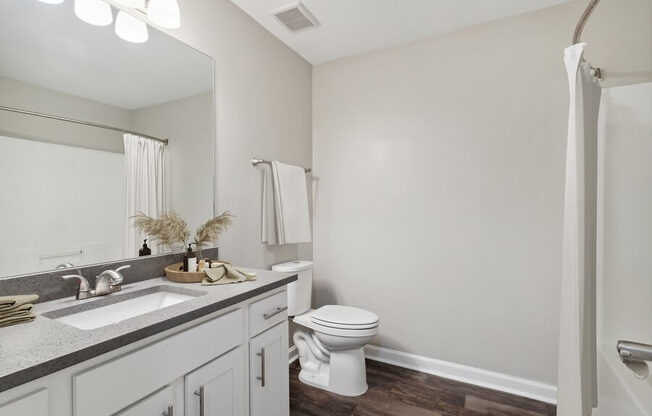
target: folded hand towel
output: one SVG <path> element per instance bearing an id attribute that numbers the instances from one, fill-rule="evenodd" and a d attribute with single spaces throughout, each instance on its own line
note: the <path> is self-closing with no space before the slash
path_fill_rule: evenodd
<path id="1" fill-rule="evenodd" d="M 207 276 L 202 282 L 202 285 L 214 285 L 235 283 L 256 280 L 256 274 L 245 272 L 230 265 L 223 263 L 219 263 L 218 267 L 208 269 L 204 270 Z"/>
<path id="2" fill-rule="evenodd" d="M 4 317 L 0 317 L 0 327 L 3 327 L 23 323 L 29 322 L 33 321 L 36 317 L 36 315 L 30 312 L 26 312 L 26 313 L 16 316 Z"/>
<path id="3" fill-rule="evenodd" d="M 311 231 L 309 213 L 307 186 L 304 168 L 272 161 L 272 175 L 274 187 L 274 194 L 277 240 L 279 244 L 311 242 Z"/>
<path id="4" fill-rule="evenodd" d="M 15 307 L 11 308 L 13 309 L 0 311 L 0 319 L 9 317 L 25 315 L 29 313 L 33 307 L 33 305 L 31 304 L 25 304 L 20 306 Z"/>
<path id="5" fill-rule="evenodd" d="M 8 296 L 0 297 L 0 314 L 8 311 L 16 309 L 26 304 L 31 304 L 37 301 L 39 297 L 38 295 L 16 295 L 14 296 Z"/>

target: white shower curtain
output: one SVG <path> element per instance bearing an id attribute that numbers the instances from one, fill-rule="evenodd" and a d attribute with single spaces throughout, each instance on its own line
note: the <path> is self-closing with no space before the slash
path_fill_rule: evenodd
<path id="1" fill-rule="evenodd" d="M 126 211 L 127 219 L 126 226 L 125 257 L 131 257 L 138 256 L 139 249 L 147 236 L 143 236 L 134 229 L 132 217 L 139 212 L 156 217 L 159 213 L 167 211 L 167 198 L 165 145 L 161 142 L 126 133 L 124 137 L 126 182 Z M 153 254 L 158 253 L 158 248 L 150 244 Z"/>
<path id="2" fill-rule="evenodd" d="M 583 60 L 584 42 L 565 48 L 564 59 L 567 70 L 570 90 L 570 100 L 566 168 L 565 199 L 563 240 L 561 312 L 558 380 L 558 416 L 589 416 L 597 403 L 596 352 L 596 290 L 595 285 L 596 257 L 597 164 L 597 139 L 598 117 L 601 89 L 593 75 L 589 64 Z"/>

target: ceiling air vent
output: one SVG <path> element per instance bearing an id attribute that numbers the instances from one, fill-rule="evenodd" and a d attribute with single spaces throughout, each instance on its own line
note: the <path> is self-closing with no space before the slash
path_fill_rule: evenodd
<path id="1" fill-rule="evenodd" d="M 273 10 L 271 13 L 286 29 L 292 33 L 318 26 L 319 22 L 316 19 L 305 6 L 298 2 Z"/>

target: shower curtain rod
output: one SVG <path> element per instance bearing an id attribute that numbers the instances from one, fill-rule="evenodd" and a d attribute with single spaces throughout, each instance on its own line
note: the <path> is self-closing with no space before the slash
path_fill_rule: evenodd
<path id="1" fill-rule="evenodd" d="M 259 164 L 266 164 L 271 165 L 271 161 L 257 158 L 252 158 L 251 161 L 252 165 L 255 166 Z M 311 168 L 305 168 L 306 167 L 303 168 L 306 173 L 310 173 L 311 172 Z"/>
<path id="2" fill-rule="evenodd" d="M 0 110 L 22 114 L 30 115 L 59 121 L 63 121 L 87 126 L 105 129 L 123 133 L 126 134 L 130 134 L 142 137 L 147 139 L 161 142 L 167 146 L 170 140 L 164 139 L 124 129 L 107 125 L 58 116 L 11 107 L 5 106 L 0 106 Z"/>
<path id="3" fill-rule="evenodd" d="M 580 42 L 581 35 L 585 25 L 587 21 L 597 5 L 600 0 L 590 0 L 590 1 L 586 8 L 582 14 L 575 28 L 572 39 L 572 44 L 576 44 Z M 600 68 L 595 68 L 591 66 L 591 68 L 594 72 L 595 77 L 600 80 L 602 79 L 602 72 Z"/>

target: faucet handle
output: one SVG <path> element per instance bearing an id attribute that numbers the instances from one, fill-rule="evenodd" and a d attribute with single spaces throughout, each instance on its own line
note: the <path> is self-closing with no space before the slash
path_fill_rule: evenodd
<path id="1" fill-rule="evenodd" d="M 113 286 L 122 284 L 124 277 L 120 272 L 131 267 L 131 265 L 125 265 L 113 270 L 106 270 L 101 273 L 98 277 L 103 276 L 101 275 L 106 275 L 110 276 L 111 280 L 111 285 Z"/>
<path id="2" fill-rule="evenodd" d="M 77 299 L 81 299 L 85 297 L 84 296 L 83 294 L 92 292 L 91 291 L 90 285 L 89 283 L 85 277 L 81 275 L 63 275 L 65 276 L 61 276 L 64 280 L 77 279 L 79 282 L 78 292 L 77 295 Z"/>
<path id="3" fill-rule="evenodd" d="M 126 265 L 119 267 L 114 271 L 119 272 L 123 270 L 131 268 L 131 265 Z"/>

